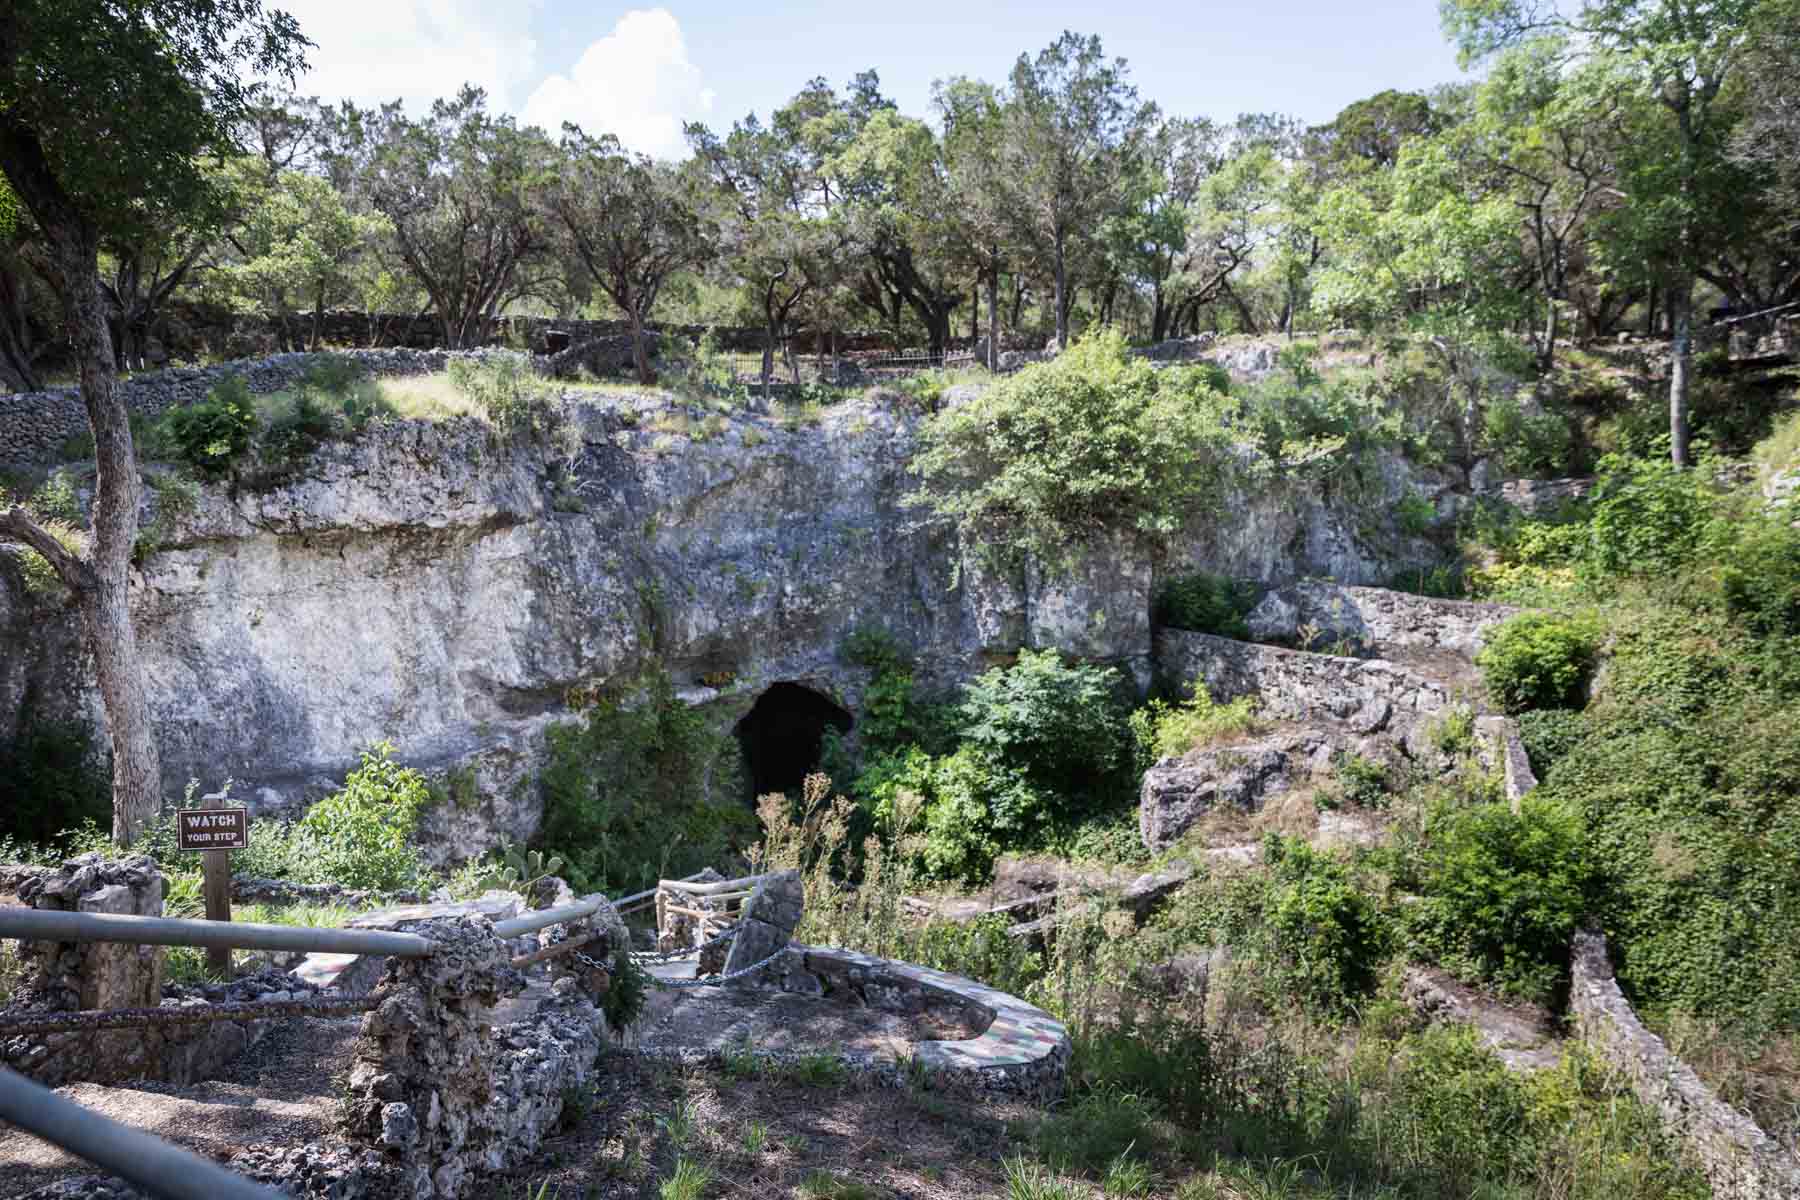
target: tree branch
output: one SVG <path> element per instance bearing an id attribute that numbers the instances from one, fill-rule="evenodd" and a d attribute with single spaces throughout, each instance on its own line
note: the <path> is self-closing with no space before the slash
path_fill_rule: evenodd
<path id="1" fill-rule="evenodd" d="M 52 534 L 37 523 L 24 508 L 16 505 L 0 513 L 0 542 L 10 541 L 26 545 L 44 557 L 51 565 L 65 585 L 78 592 L 90 589 L 94 582 L 91 568 L 87 562 L 69 551 Z"/>

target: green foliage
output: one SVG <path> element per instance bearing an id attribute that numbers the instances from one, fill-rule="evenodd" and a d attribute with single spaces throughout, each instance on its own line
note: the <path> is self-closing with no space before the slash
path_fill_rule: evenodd
<path id="1" fill-rule="evenodd" d="M 1592 500 L 1591 553 L 1592 563 L 1601 570 L 1616 575 L 1652 575 L 1676 570 L 1686 565 L 1700 546 L 1711 511 L 1710 502 L 1696 472 L 1679 470 L 1666 461 L 1622 461 L 1611 457 L 1601 463 L 1602 474 Z"/>
<path id="2" fill-rule="evenodd" d="M 1270 834 L 1264 841 L 1264 859 L 1270 870 L 1265 912 L 1279 966 L 1278 973 L 1289 987 L 1323 1009 L 1343 1007 L 1373 989 L 1378 964 L 1388 945 L 1388 931 L 1374 903 L 1354 880 L 1348 867 L 1340 860 L 1314 850 L 1303 841 Z"/>
<path id="3" fill-rule="evenodd" d="M 1538 478 L 1554 478 L 1568 473 L 1575 459 L 1575 448 L 1568 420 L 1556 412 L 1528 412 L 1517 398 L 1498 397 L 1489 401 L 1483 412 L 1483 443 L 1498 455 L 1500 462 L 1508 473 Z"/>
<path id="4" fill-rule="evenodd" d="M 1160 370 L 1128 354 L 1121 334 L 1096 333 L 1048 363 L 1036 364 L 1000 382 L 969 403 L 934 415 L 922 429 L 922 447 L 910 466 L 924 484 L 913 500 L 955 523 L 965 541 L 1004 561 L 1028 554 L 1048 563 L 1066 563 L 1080 545 L 1116 532 L 1162 537 L 1178 529 L 1192 508 L 1214 494 L 1223 470 L 1226 400 L 1211 390 L 1200 373 L 1179 369 Z"/>
<path id="5" fill-rule="evenodd" d="M 1036 786 L 1057 795 L 1064 814 L 1077 815 L 1108 797 L 1130 759 L 1122 710 L 1118 700 L 1121 680 L 1112 668 L 1066 664 L 1057 652 L 1024 650 L 1013 667 L 988 670 L 967 686 L 960 709 L 960 732 L 965 744 L 1018 772 Z"/>
<path id="6" fill-rule="evenodd" d="M 666 673 L 646 677 L 635 690 L 611 689 L 594 696 L 584 719 L 552 727 L 547 734 L 549 756 L 540 778 L 545 797 L 545 815 L 540 835 L 543 845 L 556 846 L 566 858 L 569 881 L 578 892 L 638 888 L 722 862 L 752 829 L 752 819 L 727 781 L 712 777 L 724 745 L 699 712 L 677 698 Z"/>
<path id="7" fill-rule="evenodd" d="M 1178 757 L 1229 737 L 1253 731 L 1257 725 L 1254 699 L 1241 697 L 1222 704 L 1214 701 L 1204 682 L 1195 683 L 1191 700 L 1174 705 L 1156 698 L 1130 715 L 1129 726 L 1137 746 L 1140 763 L 1147 765 L 1165 757 Z"/>
<path id="8" fill-rule="evenodd" d="M 1767 636 L 1800 635 L 1800 527 L 1780 516 L 1756 513 L 1739 517 L 1716 529 L 1711 552 L 1711 576 L 1727 612 L 1755 634 Z"/>
<path id="9" fill-rule="evenodd" d="M 1541 781 L 1553 766 L 1581 743 L 1588 731 L 1587 719 L 1582 712 L 1563 709 L 1540 709 L 1521 712 L 1516 718 L 1520 739 L 1529 759 L 1533 772 Z"/>
<path id="10" fill-rule="evenodd" d="M 1040 1155 L 1061 1171 L 1104 1175 L 1110 1166 L 1135 1152 L 1140 1155 L 1149 1153 L 1154 1145 L 1154 1107 L 1147 1100 L 1131 1092 L 1105 1086 L 1085 1093 L 1064 1109 L 1042 1121 L 1034 1131 L 1034 1142 Z"/>
<path id="11" fill-rule="evenodd" d="M 540 432 L 546 424 L 553 389 L 549 383 L 536 375 L 528 358 L 522 355 L 494 354 L 479 362 L 469 359 L 452 359 L 448 369 L 448 376 L 453 386 L 476 404 L 503 439 Z"/>
<path id="12" fill-rule="evenodd" d="M 1345 801 L 1363 808 L 1380 808 L 1386 806 L 1390 786 L 1389 771 L 1383 763 L 1354 753 L 1341 756 L 1336 765 L 1336 781 Z"/>
<path id="13" fill-rule="evenodd" d="M 1258 600 L 1257 589 L 1248 583 L 1204 572 L 1196 572 L 1167 579 L 1157 590 L 1153 602 L 1153 617 L 1160 625 L 1244 640 L 1249 636 L 1245 618 Z"/>
<path id="14" fill-rule="evenodd" d="M 159 423 L 161 437 L 171 449 L 174 457 L 206 476 L 219 477 L 232 470 L 250 446 L 257 424 L 254 404 L 248 385 L 240 376 L 229 375 L 215 384 L 205 400 L 169 410 Z"/>
<path id="15" fill-rule="evenodd" d="M 1541 613 L 1523 613 L 1508 620 L 1490 633 L 1484 647 L 1477 657 L 1488 692 L 1512 714 L 1530 709 L 1579 707 L 1598 654 L 1598 635 L 1589 623 Z"/>
<path id="16" fill-rule="evenodd" d="M 620 1037 L 639 1021 L 645 1009 L 651 984 L 648 972 L 631 957 L 629 944 L 615 945 L 610 962 L 608 990 L 600 998 L 600 1007 L 614 1035 Z"/>
<path id="17" fill-rule="evenodd" d="M 486 871 L 481 881 L 482 886 L 524 893 L 539 880 L 555 875 L 563 869 L 564 859 L 560 856 L 503 842 L 496 854 L 497 860 Z"/>
<path id="18" fill-rule="evenodd" d="M 1587 733 L 1578 750 L 1553 763 L 1538 793 L 1570 805 L 1585 816 L 1591 854 L 1604 882 L 1595 908 L 1616 954 L 1622 983 L 1635 1002 L 1763 1029 L 1792 1028 L 1800 1019 L 1800 974 L 1786 948 L 1800 940 L 1800 756 L 1792 731 L 1800 720 L 1800 680 L 1793 675 L 1793 639 L 1757 639 L 1722 614 L 1656 606 L 1632 611 L 1618 622 L 1606 693 L 1587 713 Z"/>
<path id="19" fill-rule="evenodd" d="M 1395 505 L 1395 518 L 1402 533 L 1414 537 L 1421 536 L 1428 532 L 1437 518 L 1436 508 L 1429 499 L 1409 490 Z"/>
<path id="20" fill-rule="evenodd" d="M 379 741 L 363 753 L 360 767 L 349 774 L 340 790 L 312 807 L 297 826 L 319 875 L 351 887 L 389 891 L 415 888 L 427 872 L 419 860 L 415 836 L 420 812 L 429 802 L 429 791 L 423 774 L 392 761 L 393 745 Z"/>
<path id="21" fill-rule="evenodd" d="M 1466 977 L 1497 985 L 1510 994 L 1544 1000 L 1566 966 L 1569 939 L 1588 910 L 1593 887 L 1589 853 L 1580 815 L 1570 807 L 1534 796 L 1525 798 L 1517 815 L 1504 803 L 1444 808 L 1433 814 L 1416 868 L 1422 900 L 1408 909 L 1406 925 L 1410 947 Z"/>
<path id="22" fill-rule="evenodd" d="M 111 784 L 108 760 L 90 725 L 78 719 L 60 721 L 42 718 L 29 703 L 20 715 L 15 739 L 0 746 L 0 779 L 5 779 L 9 801 L 0 814 L 0 843 L 12 838 L 27 843 L 48 843 L 61 832 L 89 821 L 110 822 Z"/>

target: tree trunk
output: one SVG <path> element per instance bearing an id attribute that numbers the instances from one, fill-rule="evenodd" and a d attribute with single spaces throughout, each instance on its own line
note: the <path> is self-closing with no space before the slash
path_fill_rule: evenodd
<path id="1" fill-rule="evenodd" d="M 987 305 L 989 329 L 987 366 L 990 371 L 997 371 L 1000 351 L 1000 334 L 998 292 L 999 272 L 997 268 L 988 274 L 987 281 L 988 301 Z"/>
<path id="2" fill-rule="evenodd" d="M 1547 299 L 1547 311 L 1543 336 L 1543 344 L 1540 350 L 1538 367 L 1541 373 L 1548 374 L 1554 366 L 1556 340 L 1559 332 L 1559 315 L 1557 303 L 1554 297 Z"/>
<path id="3" fill-rule="evenodd" d="M 973 286 L 971 294 L 972 305 L 971 310 L 970 341 L 972 347 L 980 338 L 981 286 L 981 279 L 978 277 Z"/>
<path id="4" fill-rule="evenodd" d="M 138 481 L 128 411 L 117 385 L 117 371 L 97 267 L 97 246 L 93 239 L 66 235 L 54 249 L 70 336 L 78 367 L 80 389 L 95 441 L 96 471 L 89 581 L 77 594 L 90 639 L 110 736 L 113 765 L 113 839 L 120 847 L 130 847 L 160 806 L 160 762 L 147 700 L 143 689 L 135 632 L 129 609 L 129 569 L 137 531 Z"/>
<path id="5" fill-rule="evenodd" d="M 628 309 L 633 347 L 633 354 L 639 383 L 647 385 L 655 383 L 656 378 L 655 372 L 651 369 L 642 314 L 634 304 Z"/>
<path id="6" fill-rule="evenodd" d="M 1669 397 L 1671 459 L 1675 466 L 1684 468 L 1689 465 L 1689 400 L 1692 348 L 1692 282 L 1685 281 L 1670 290 L 1668 304 L 1673 333 Z"/>
<path id="7" fill-rule="evenodd" d="M 1649 337 L 1654 336 L 1656 329 L 1658 289 L 1653 286 L 1648 289 L 1646 300 L 1646 307 L 1644 325 L 1644 336 Z"/>
<path id="8" fill-rule="evenodd" d="M 1068 300 L 1064 230 L 1058 228 L 1054 241 L 1054 281 L 1055 329 L 1058 353 L 1067 348 L 1068 338 Z"/>

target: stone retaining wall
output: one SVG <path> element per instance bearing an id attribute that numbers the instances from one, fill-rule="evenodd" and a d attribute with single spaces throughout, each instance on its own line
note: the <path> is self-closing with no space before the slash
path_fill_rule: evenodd
<path id="1" fill-rule="evenodd" d="M 177 368 L 140 374 L 120 382 L 130 412 L 148 417 L 203 399 L 215 384 L 229 376 L 241 376 L 254 394 L 265 394 L 294 385 L 326 355 L 291 353 L 206 367 Z M 0 465 L 37 463 L 50 459 L 67 442 L 90 431 L 78 387 L 64 387 L 41 392 L 0 395 Z M 361 362 L 371 374 L 388 378 L 442 372 L 456 358 L 482 359 L 511 352 L 488 350 L 449 352 L 438 350 L 387 349 L 346 351 L 343 355 Z"/>
<path id="2" fill-rule="evenodd" d="M 1723 1102 L 1640 1021 L 1617 985 L 1602 934 L 1584 930 L 1573 940 L 1570 1009 L 1579 1031 L 1605 1060 L 1626 1073 L 1638 1098 L 1659 1111 L 1667 1125 L 1682 1139 L 1708 1176 L 1716 1200 L 1797 1200 L 1800 1196 L 1800 1163 L 1742 1113 Z"/>
<path id="3" fill-rule="evenodd" d="M 23 943 L 22 956 L 36 967 L 33 976 L 5 1013 L 20 1016 L 122 1008 L 184 1008 L 196 1005 L 301 999 L 318 990 L 282 972 L 266 971 L 221 985 L 187 988 L 162 986 L 163 947 L 94 943 Z M 210 1077 L 258 1042 L 273 1025 L 270 1020 L 151 1025 L 138 1029 L 67 1032 L 0 1039 L 0 1063 L 51 1087 L 78 1081 L 113 1083 L 145 1078 L 183 1085 Z M 15 881 L 20 899 L 38 909 L 161 917 L 166 883 L 155 861 L 142 854 L 115 861 L 94 853 L 68 860 L 59 868 L 0 869 L 0 878 Z"/>
<path id="4" fill-rule="evenodd" d="M 915 1046 L 915 1062 L 941 1083 L 981 1091 L 1019 1094 L 1047 1101 L 1062 1095 L 1072 1046 L 1066 1027 L 1045 1012 L 1016 997 L 962 977 L 914 965 L 840 949 L 794 946 L 781 986 L 788 990 L 827 994 L 889 1012 L 913 1015 L 941 1006 L 958 1009 L 963 1020 L 984 1029 L 976 1037 L 955 1041 L 924 1041 Z"/>
<path id="5" fill-rule="evenodd" d="M 1260 713 L 1268 718 L 1336 728 L 1355 738 L 1379 737 L 1406 745 L 1411 752 L 1423 752 L 1418 743 L 1427 719 L 1443 712 L 1450 700 L 1444 686 L 1390 662 L 1303 652 L 1198 633 L 1164 629 L 1156 638 L 1156 664 L 1165 682 L 1186 692 L 1202 680 L 1215 700 L 1224 701 L 1243 696 L 1257 697 Z"/>

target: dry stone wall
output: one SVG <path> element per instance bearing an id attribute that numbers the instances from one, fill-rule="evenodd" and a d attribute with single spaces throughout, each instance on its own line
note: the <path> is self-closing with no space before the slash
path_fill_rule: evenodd
<path id="1" fill-rule="evenodd" d="M 1800 1163 L 1746 1116 L 1722 1101 L 1639 1020 L 1616 983 L 1604 937 L 1595 931 L 1578 932 L 1573 945 L 1570 1011 L 1579 1030 L 1604 1059 L 1625 1073 L 1640 1100 L 1659 1111 L 1668 1127 L 1682 1139 L 1705 1171 L 1717 1200 L 1800 1200 Z"/>
<path id="2" fill-rule="evenodd" d="M 202 399 L 224 378 L 241 377 L 253 393 L 263 394 L 291 387 L 323 359 L 321 354 L 293 353 L 208 367 L 177 368 L 134 375 L 119 384 L 130 412 L 147 418 Z M 0 466 L 36 463 L 51 459 L 66 442 L 89 432 L 87 416 L 77 387 L 64 387 L 41 392 L 0 394 Z M 388 377 L 428 374 L 445 370 L 449 362 L 458 357 L 481 359 L 507 351 L 450 352 L 435 350 L 388 349 L 347 351 L 344 356 L 362 363 L 371 374 Z"/>

